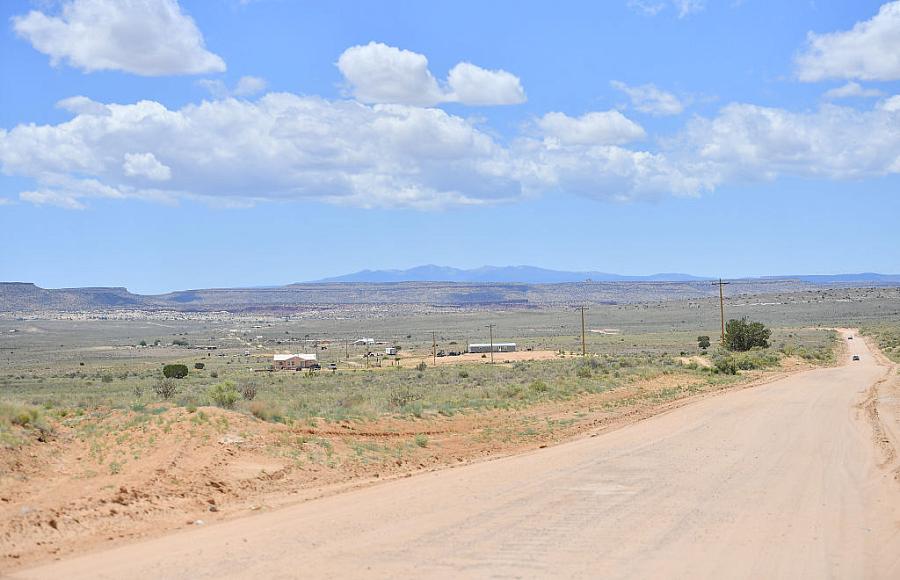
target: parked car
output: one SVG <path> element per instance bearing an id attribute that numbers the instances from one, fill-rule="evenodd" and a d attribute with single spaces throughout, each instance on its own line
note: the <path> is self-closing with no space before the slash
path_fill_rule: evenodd
<path id="1" fill-rule="evenodd" d="M 858 361 L 860 360 L 860 356 L 855 354 L 852 356 L 852 360 L 854 361 Z"/>

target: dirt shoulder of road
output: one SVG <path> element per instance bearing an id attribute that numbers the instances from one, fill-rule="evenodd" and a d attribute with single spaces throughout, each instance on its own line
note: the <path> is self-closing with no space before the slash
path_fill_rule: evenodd
<path id="1" fill-rule="evenodd" d="M 880 466 L 889 472 L 894 480 L 900 483 L 900 457 L 897 452 L 900 447 L 900 367 L 885 356 L 880 350 L 875 340 L 870 337 L 858 337 L 864 339 L 877 362 L 886 369 L 885 375 L 870 387 L 859 407 L 866 415 L 872 428 L 873 443 L 882 450 L 882 462 Z"/>
<path id="2" fill-rule="evenodd" d="M 779 371 L 746 371 L 738 381 L 726 382 L 678 371 L 597 394 L 583 395 L 566 401 L 549 401 L 523 408 L 407 418 L 386 417 L 373 421 L 268 423 L 243 414 L 215 408 L 157 408 L 140 412 L 102 409 L 60 420 L 52 438 L 0 451 L 0 569 L 10 570 L 138 539 L 156 536 L 187 526 L 202 526 L 397 478 L 511 455 L 615 429 L 711 396 L 767 383 L 812 367 L 799 360 L 788 359 Z"/>

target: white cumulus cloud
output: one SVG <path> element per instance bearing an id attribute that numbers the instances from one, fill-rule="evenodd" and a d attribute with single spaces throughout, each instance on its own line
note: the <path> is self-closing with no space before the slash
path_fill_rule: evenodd
<path id="1" fill-rule="evenodd" d="M 138 198 L 164 201 L 191 198 L 222 206 L 244 206 L 258 202 L 312 200 L 363 207 L 408 207 L 421 209 L 511 201 L 543 193 L 563 192 L 603 199 L 629 199 L 670 193 L 694 195 L 707 186 L 670 162 L 664 155 L 621 146 L 644 136 L 644 130 L 617 111 L 591 112 L 575 118 L 556 112 L 540 118 L 528 134 L 504 144 L 469 121 L 439 109 L 399 105 L 367 105 L 352 101 L 334 101 L 285 93 L 270 93 L 254 101 L 229 98 L 192 104 L 175 111 L 151 100 L 128 104 L 79 102 L 72 119 L 55 125 L 22 124 L 0 134 L 0 167 L 5 174 L 33 179 L 36 187 L 20 196 L 25 201 L 75 208 L 85 206 L 91 198 Z"/>
<path id="2" fill-rule="evenodd" d="M 561 112 L 549 112 L 535 122 L 541 132 L 549 142 L 554 142 L 566 145 L 619 145 L 644 138 L 646 134 L 643 128 L 617 111 L 612 110 L 603 112 L 591 112 L 578 117 L 571 117 Z"/>
<path id="3" fill-rule="evenodd" d="M 87 208 L 79 199 L 77 195 L 68 194 L 55 191 L 26 191 L 19 194 L 19 198 L 23 201 L 29 202 L 36 205 L 49 205 L 59 207 L 66 209 L 75 209 L 79 210 Z"/>
<path id="4" fill-rule="evenodd" d="M 882 101 L 878 106 L 880 110 L 892 113 L 896 112 L 900 112 L 900 95 L 894 95 Z"/>
<path id="5" fill-rule="evenodd" d="M 445 102 L 457 102 L 469 105 L 504 105 L 522 103 L 527 99 L 518 77 L 504 70 L 488 70 L 470 63 L 458 63 L 450 72 L 446 83 L 443 87 L 430 71 L 427 58 L 421 54 L 375 42 L 364 45 L 353 46 L 345 50 L 338 59 L 337 65 L 355 98 L 365 103 L 403 104 L 407 105 L 430 106 Z"/>
<path id="6" fill-rule="evenodd" d="M 694 171 L 717 183 L 736 180 L 773 179 L 784 176 L 832 179 L 854 179 L 880 176 L 900 172 L 900 113 L 883 108 L 862 111 L 852 108 L 827 104 L 815 111 L 799 112 L 739 103 L 725 106 L 713 119 L 694 118 L 677 139 L 668 144 L 669 158 L 693 164 Z"/>
<path id="7" fill-rule="evenodd" d="M 877 89 L 870 88 L 866 88 L 856 82 L 851 81 L 839 87 L 828 90 L 824 95 L 825 98 L 833 100 L 837 99 L 857 97 L 875 97 L 883 95 L 883 92 Z"/>
<path id="8" fill-rule="evenodd" d="M 819 34 L 809 32 L 805 49 L 795 59 L 798 78 L 803 81 L 812 82 L 828 79 L 853 79 L 871 81 L 890 81 L 900 79 L 900 0 L 883 4 L 878 13 L 869 20 L 856 23 L 851 30 Z"/>
<path id="9" fill-rule="evenodd" d="M 354 96 L 362 102 L 371 103 L 393 103 L 415 105 L 433 105 L 443 100 L 443 94 L 436 80 L 429 70 L 427 58 L 421 54 L 375 42 L 364 45 L 354 46 L 345 50 L 338 59 L 337 66 L 352 88 Z"/>
<path id="10" fill-rule="evenodd" d="M 5 174 L 34 178 L 46 201 L 52 192 L 60 199 L 82 200 L 89 197 L 134 197 L 167 199 L 191 196 L 222 204 L 251 203 L 255 201 L 312 199 L 363 206 L 434 207 L 451 204 L 469 204 L 515 198 L 522 193 L 505 149 L 467 121 L 439 110 L 395 105 L 369 106 L 350 101 L 331 101 L 282 93 L 271 93 L 254 102 L 229 98 L 171 110 L 154 101 L 105 105 L 109 115 L 77 114 L 71 120 L 55 125 L 20 125 L 0 135 L 0 163 Z"/>
<path id="11" fill-rule="evenodd" d="M 677 115 L 684 111 L 684 104 L 675 95 L 661 90 L 652 84 L 648 84 L 637 86 L 630 86 L 620 81 L 612 81 L 611 86 L 620 91 L 624 92 L 629 98 L 633 107 L 638 111 L 658 116 Z"/>
<path id="12" fill-rule="evenodd" d="M 49 15 L 35 9 L 25 15 L 13 17 L 13 27 L 17 34 L 30 42 L 35 49 L 49 56 L 52 64 L 66 63 L 83 71 L 116 70 L 146 76 L 194 74 L 224 71 L 226 67 L 222 58 L 205 49 L 204 38 L 191 17 L 183 12 L 176 0 L 65 0 L 59 15 Z"/>
<path id="13" fill-rule="evenodd" d="M 264 91 L 268 83 L 263 78 L 254 76 L 243 76 L 238 81 L 233 91 L 234 96 L 250 96 L 258 94 Z"/>
<path id="14" fill-rule="evenodd" d="M 222 98 L 172 109 L 152 100 L 128 104 L 100 103 L 78 96 L 59 102 L 73 117 L 57 124 L 22 124 L 0 132 L 0 171 L 33 182 L 18 195 L 25 202 L 79 209 L 98 198 L 173 201 L 192 198 L 225 207 L 244 207 L 260 202 L 312 200 L 363 207 L 402 207 L 422 209 L 507 202 L 538 195 L 573 194 L 597 199 L 625 201 L 669 195 L 695 196 L 725 184 L 789 176 L 831 180 L 868 178 L 900 173 L 900 95 L 887 98 L 865 110 L 827 103 L 814 110 L 797 112 L 742 103 L 728 104 L 712 117 L 694 117 L 672 138 L 649 141 L 643 128 L 618 111 L 591 111 L 576 117 L 552 111 L 524 126 L 522 133 L 505 142 L 489 128 L 441 109 L 395 104 L 365 104 L 352 100 L 332 100 L 286 93 L 270 93 L 256 99 Z"/>
<path id="15" fill-rule="evenodd" d="M 95 115 L 105 115 L 109 112 L 104 104 L 94 101 L 87 97 L 83 96 L 74 96 L 60 100 L 56 103 L 56 107 L 76 114 Z"/>
<path id="16" fill-rule="evenodd" d="M 446 100 L 452 100 L 471 105 L 503 105 L 525 103 L 526 97 L 518 77 L 508 72 L 501 70 L 488 70 L 463 61 L 452 68 L 448 76 L 448 84 L 450 92 Z"/>
<path id="17" fill-rule="evenodd" d="M 122 167 L 125 175 L 131 177 L 145 177 L 151 180 L 158 181 L 165 181 L 171 179 L 171 169 L 157 160 L 153 153 L 125 153 Z"/>

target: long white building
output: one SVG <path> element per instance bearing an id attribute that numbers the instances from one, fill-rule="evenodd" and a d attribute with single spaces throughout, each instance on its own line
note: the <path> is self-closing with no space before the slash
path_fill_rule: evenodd
<path id="1" fill-rule="evenodd" d="M 468 345 L 468 353 L 487 353 L 491 352 L 491 343 L 473 343 Z M 493 345 L 493 352 L 516 352 L 516 343 L 506 342 L 495 342 Z"/>

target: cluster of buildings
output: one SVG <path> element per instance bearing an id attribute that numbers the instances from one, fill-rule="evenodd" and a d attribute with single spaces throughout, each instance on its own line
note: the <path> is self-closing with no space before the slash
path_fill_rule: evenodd
<path id="1" fill-rule="evenodd" d="M 273 370 L 292 370 L 317 369 L 321 368 L 318 362 L 316 354 L 292 353 L 294 354 L 273 354 Z M 515 352 L 518 344 L 511 342 L 495 342 L 493 343 L 469 343 L 467 353 L 504 353 Z M 398 347 L 390 346 L 385 349 L 385 356 L 398 356 Z M 376 342 L 372 339 L 360 339 L 353 344 L 370 345 Z M 443 356 L 443 350 L 437 356 Z"/>

